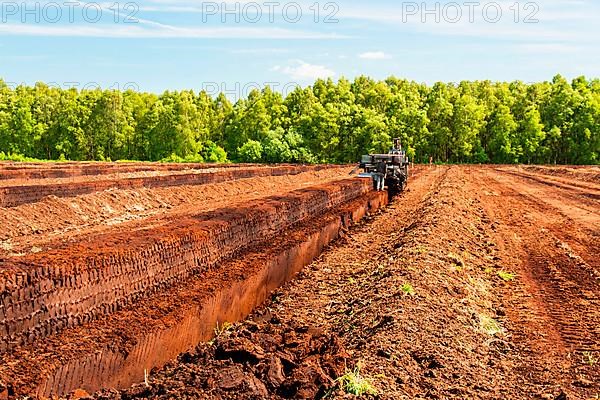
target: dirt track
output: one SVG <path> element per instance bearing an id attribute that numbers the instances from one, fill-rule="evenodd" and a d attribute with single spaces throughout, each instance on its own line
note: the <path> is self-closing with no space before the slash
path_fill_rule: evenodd
<path id="1" fill-rule="evenodd" d="M 211 344 L 204 344 L 150 375 L 148 387 L 141 385 L 121 392 L 109 390 L 96 394 L 96 398 L 286 398 L 345 397 L 337 378 L 357 366 L 379 392 L 379 397 L 389 399 L 437 398 L 534 399 L 592 399 L 600 397 L 600 240 L 600 182 L 597 168 L 440 167 L 418 170 L 407 191 L 388 208 L 348 232 L 294 280 L 274 293 L 246 322 L 223 330 Z M 38 360 L 34 348 L 48 354 L 59 349 L 64 358 L 102 350 L 101 341 L 112 342 L 119 351 L 137 351 L 131 341 L 160 324 L 177 326 L 180 310 L 189 309 L 206 293 L 247 278 L 292 242 L 302 243 L 311 233 L 337 219 L 338 210 L 285 231 L 285 241 L 275 239 L 236 254 L 229 262 L 168 289 L 161 289 L 153 298 L 136 301 L 113 315 L 38 341 L 30 351 L 26 347 L 1 355 L 6 366 L 19 360 L 42 370 L 55 363 L 51 356 Z M 135 221 L 126 223 L 152 227 L 153 202 Z M 254 197 L 232 189 L 229 205 L 237 208 Z M 270 178 L 263 197 L 278 187 L 295 188 L 284 178 Z M 311 185 L 322 178 L 337 186 L 335 174 L 324 171 L 302 182 Z M 217 195 L 196 211 L 211 210 L 218 204 Z M 178 213 L 170 210 L 157 218 L 166 223 Z M 186 207 L 187 194 L 174 209 Z M 0 395 L 3 376 L 0 368 Z"/>

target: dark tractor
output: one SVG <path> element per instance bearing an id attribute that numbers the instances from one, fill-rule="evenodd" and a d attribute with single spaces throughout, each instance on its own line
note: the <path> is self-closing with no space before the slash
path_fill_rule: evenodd
<path id="1" fill-rule="evenodd" d="M 374 154 L 362 156 L 360 167 L 365 171 L 358 176 L 363 177 L 370 177 L 373 179 L 374 189 L 380 191 L 387 187 L 390 196 L 395 196 L 405 189 L 408 181 L 409 173 L 409 161 L 405 151 L 402 148 L 400 139 L 394 139 L 394 146 L 388 154 Z"/>

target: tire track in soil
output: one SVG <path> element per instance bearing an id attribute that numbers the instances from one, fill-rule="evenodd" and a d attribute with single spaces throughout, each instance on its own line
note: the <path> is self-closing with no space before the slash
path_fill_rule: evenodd
<path id="1" fill-rule="evenodd" d="M 572 398 L 591 398 L 600 391 L 597 377 L 600 372 L 598 366 L 585 365 L 584 356 L 591 353 L 596 359 L 600 358 L 600 311 L 598 263 L 599 245 L 594 231 L 581 225 L 579 220 L 570 219 L 565 212 L 573 203 L 572 197 L 547 186 L 544 191 L 538 189 L 538 182 L 509 179 L 500 171 L 498 175 L 478 170 L 473 176 L 471 184 L 474 190 L 483 184 L 486 189 L 495 191 L 493 195 L 483 196 L 484 209 L 497 221 L 496 239 L 500 246 L 501 261 L 505 268 L 517 274 L 517 283 L 504 292 L 508 301 L 507 313 L 512 323 L 512 333 L 523 359 L 519 368 L 524 384 L 530 386 L 532 393 L 559 393 L 562 389 Z M 573 248 L 577 248 L 579 254 L 574 253 Z"/>
<path id="2" fill-rule="evenodd" d="M 563 241 L 569 243 L 558 243 L 570 251 L 569 247 L 573 247 L 575 258 L 581 256 L 593 269 L 592 274 L 600 276 L 600 259 L 595 255 L 600 254 L 600 203 L 591 203 L 589 208 L 581 208 L 582 197 L 573 198 L 570 193 L 562 191 L 556 188 L 539 184 L 534 181 L 526 181 L 501 173 L 494 175 L 495 181 L 506 187 L 519 187 L 518 194 L 527 205 L 525 217 L 530 217 L 543 222 L 544 226 Z M 586 264 L 583 268 L 590 268 Z"/>
<path id="3" fill-rule="evenodd" d="M 544 176 L 559 179 L 569 179 L 571 182 L 576 181 L 582 185 L 586 182 L 600 184 L 600 167 L 596 166 L 566 166 L 562 167 L 552 166 L 535 166 L 532 165 L 528 166 L 520 166 L 517 168 L 530 172 Z"/>
<path id="4" fill-rule="evenodd" d="M 557 189 L 564 194 L 577 201 L 583 202 L 589 205 L 593 208 L 600 206 L 600 188 L 598 185 L 590 183 L 586 184 L 582 183 L 578 183 L 574 181 L 570 182 L 565 182 L 554 177 L 551 177 L 524 172 L 502 169 L 495 169 L 499 172 L 506 174 L 541 185 L 545 186 L 547 188 Z"/>

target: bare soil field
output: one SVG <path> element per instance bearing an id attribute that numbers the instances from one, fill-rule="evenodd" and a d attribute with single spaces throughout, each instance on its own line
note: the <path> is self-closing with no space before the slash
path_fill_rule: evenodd
<path id="1" fill-rule="evenodd" d="M 596 168 L 484 166 L 416 167 L 407 191 L 389 203 L 386 194 L 372 192 L 370 181 L 348 177 L 348 167 L 301 169 L 281 173 L 278 166 L 256 176 L 234 175 L 253 166 L 229 167 L 233 175 L 216 182 L 126 188 L 118 185 L 74 196 L 48 197 L 0 209 L 0 399 L 24 396 L 110 399 L 175 398 L 239 399 L 350 398 L 360 382 L 364 398 L 401 399 L 599 399 L 600 395 L 600 187 Z M 56 185 L 57 176 L 48 176 L 48 185 Z M 171 176 L 167 169 L 156 176 Z"/>
<path id="2" fill-rule="evenodd" d="M 572 178 L 577 180 L 592 181 L 590 182 L 600 183 L 600 167 L 596 166 L 584 166 L 564 167 L 542 166 L 524 166 L 516 168 L 518 170 L 537 173 L 544 175 Z"/>

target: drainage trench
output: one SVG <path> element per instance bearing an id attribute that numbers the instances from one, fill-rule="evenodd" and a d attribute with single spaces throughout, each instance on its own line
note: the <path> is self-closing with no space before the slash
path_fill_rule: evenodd
<path id="1" fill-rule="evenodd" d="M 0 365 L 0 376 L 12 377 L 16 395 L 29 394 L 45 397 L 65 395 L 76 389 L 83 389 L 90 393 L 105 388 L 125 388 L 144 380 L 144 372 L 163 365 L 201 342 L 213 338 L 215 327 L 226 322 L 236 322 L 243 319 L 268 298 L 271 292 L 289 280 L 316 257 L 347 228 L 361 219 L 367 214 L 388 204 L 387 194 L 371 192 L 361 194 L 358 189 L 353 199 L 344 201 L 344 195 L 338 199 L 329 192 L 324 201 L 330 205 L 327 211 L 315 217 L 309 217 L 289 225 L 286 229 L 277 233 L 274 238 L 246 250 L 238 248 L 230 254 L 231 259 L 221 261 L 209 268 L 191 272 L 189 277 L 179 277 L 180 283 L 156 291 L 154 295 L 141 299 L 122 310 L 118 309 L 109 315 L 83 326 L 76 326 L 61 333 L 40 338 L 32 344 L 0 355 L 0 359 L 5 366 L 12 362 L 14 369 L 5 370 Z M 120 346 L 113 340 L 118 331 L 127 336 L 127 346 Z M 52 353 L 40 361 L 38 347 L 45 350 L 50 348 Z M 29 368 L 31 376 L 25 379 L 17 374 Z M 189 246 L 180 252 L 194 252 L 194 248 Z M 342 192 L 349 189 L 344 185 Z M 76 346 L 79 337 L 81 344 Z"/>

